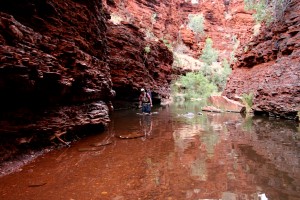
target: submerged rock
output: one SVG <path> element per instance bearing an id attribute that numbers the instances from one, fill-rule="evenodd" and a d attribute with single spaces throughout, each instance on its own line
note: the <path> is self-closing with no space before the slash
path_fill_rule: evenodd
<path id="1" fill-rule="evenodd" d="M 85 147 L 83 148 L 78 148 L 79 153 L 80 152 L 91 151 L 99 151 L 103 149 L 92 147 Z"/>
<path id="2" fill-rule="evenodd" d="M 143 137 L 145 136 L 145 134 L 134 133 L 130 134 L 122 135 L 115 136 L 121 139 L 133 139 Z"/>
<path id="3" fill-rule="evenodd" d="M 185 114 L 180 115 L 187 118 L 192 118 L 196 115 L 193 113 L 189 112 Z"/>
<path id="4" fill-rule="evenodd" d="M 91 146 L 96 147 L 105 146 L 113 143 L 111 142 L 113 141 L 101 141 L 103 142 L 94 143 L 89 146 Z"/>

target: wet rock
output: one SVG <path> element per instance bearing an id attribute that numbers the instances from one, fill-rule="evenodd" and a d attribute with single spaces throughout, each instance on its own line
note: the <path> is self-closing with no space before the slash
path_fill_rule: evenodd
<path id="1" fill-rule="evenodd" d="M 202 108 L 202 111 L 211 112 L 221 113 L 222 111 L 222 110 L 217 108 L 213 106 L 206 106 Z"/>
<path id="2" fill-rule="evenodd" d="M 47 184 L 46 182 L 42 183 L 37 183 L 28 185 L 28 187 L 39 187 L 43 186 Z"/>
<path id="3" fill-rule="evenodd" d="M 101 149 L 93 147 L 87 147 L 83 148 L 79 148 L 78 151 L 80 152 L 93 151 L 100 151 Z"/>
<path id="4" fill-rule="evenodd" d="M 190 112 L 189 112 L 185 114 L 180 114 L 177 116 L 181 116 L 187 118 L 194 118 L 195 114 Z"/>
<path id="5" fill-rule="evenodd" d="M 97 147 L 104 146 L 112 144 L 112 141 L 101 141 L 103 142 L 94 143 L 89 146 Z"/>
<path id="6" fill-rule="evenodd" d="M 55 144 L 58 145 L 62 144 L 69 146 L 70 142 L 76 139 L 80 136 L 86 135 L 90 132 L 102 130 L 107 126 L 110 121 L 108 108 L 104 102 L 99 101 L 94 103 L 89 104 L 66 106 L 58 106 L 47 108 L 35 108 L 38 110 L 23 109 L 15 111 L 14 113 L 6 112 L 1 114 L 0 122 L 1 130 L 0 135 L 2 139 L 0 142 L 0 146 L 2 149 L 0 156 L 0 163 L 10 158 L 12 158 L 21 153 L 20 151 L 25 147 L 29 148 L 38 148 L 48 146 Z M 91 113 L 95 114 L 91 118 Z M 5 144 L 11 144 L 8 146 Z"/>
<path id="7" fill-rule="evenodd" d="M 120 135 L 115 136 L 121 139 L 134 139 L 142 137 L 146 136 L 144 135 L 146 134 L 133 133 L 129 133 L 131 134 L 121 135 Z"/>

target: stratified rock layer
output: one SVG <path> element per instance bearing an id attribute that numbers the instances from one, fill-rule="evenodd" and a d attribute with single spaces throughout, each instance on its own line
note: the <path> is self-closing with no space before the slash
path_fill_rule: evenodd
<path id="1" fill-rule="evenodd" d="M 137 95 L 136 93 L 141 87 L 150 88 L 153 93 L 158 94 L 163 98 L 169 97 L 170 91 L 170 83 L 172 79 L 172 69 L 173 55 L 162 42 L 145 41 L 145 35 L 136 27 L 134 25 L 123 23 L 124 24 L 115 25 L 111 24 L 108 29 L 107 37 L 108 36 L 109 55 L 110 55 L 109 61 L 114 90 L 116 90 L 117 97 L 124 99 L 129 99 Z"/>
<path id="2" fill-rule="evenodd" d="M 0 124 L 1 150 L 0 161 L 7 159 L 20 152 L 21 147 L 48 145 L 52 142 L 65 144 L 76 137 L 74 133 L 78 130 L 85 127 L 103 128 L 109 124 L 109 109 L 107 105 L 114 96 L 107 58 L 106 23 L 109 15 L 105 11 L 100 0 L 84 1 L 69 0 L 63 1 L 50 0 L 52 1 L 1 1 L 0 14 L 0 86 L 1 99 L 0 110 Z"/>
<path id="3" fill-rule="evenodd" d="M 59 1 L 33 2 L 11 3 L 6 3 L 4 7 L 1 6 L 1 30 L 0 35 L 1 47 L 0 52 L 1 60 L 0 73 L 1 79 L 0 86 L 0 90 L 3 95 L 1 101 L 17 104 L 36 103 L 57 103 L 66 102 L 70 103 L 79 102 L 96 99 L 102 99 L 109 100 L 113 95 L 111 88 L 111 84 L 109 69 L 106 61 L 107 55 L 107 48 L 105 34 L 107 29 L 105 24 L 107 19 L 105 13 L 102 13 L 102 8 L 101 1 L 91 1 L 88 3 L 78 3 L 68 0 L 63 4 Z M 23 9 L 28 9 L 28 12 L 22 12 Z"/>
<path id="4" fill-rule="evenodd" d="M 145 34 L 148 40 L 162 40 L 168 45 L 173 46 L 175 51 L 181 51 L 186 50 L 193 56 L 198 58 L 205 44 L 205 39 L 208 37 L 212 38 L 215 48 L 219 50 L 220 57 L 229 59 L 232 52 L 238 41 L 242 43 L 248 41 L 253 32 L 254 21 L 251 12 L 244 11 L 244 0 L 226 1 L 222 0 L 208 1 L 199 1 L 195 2 L 191 1 L 173 0 L 157 0 L 153 1 L 145 0 L 113 0 L 107 2 L 107 7 L 112 17 L 112 21 L 121 21 L 133 24 L 141 29 Z M 196 34 L 187 26 L 190 14 L 203 15 L 203 25 L 198 24 L 203 27 L 204 34 Z M 183 45 L 187 46 L 182 49 Z"/>
<path id="5" fill-rule="evenodd" d="M 254 93 L 253 106 L 254 111 L 267 113 L 272 115 L 295 119 L 300 107 L 300 44 L 300 17 L 299 13 L 300 5 L 300 1 L 294 1 L 286 11 L 284 18 L 281 22 L 275 23 L 263 32 L 248 45 L 249 49 L 247 52 L 241 52 L 237 62 L 234 67 L 233 72 L 223 94 L 230 98 L 234 98 L 234 96 L 238 95 Z"/>
<path id="6" fill-rule="evenodd" d="M 171 65 L 173 61 L 172 54 L 162 42 L 146 42 L 144 33 L 136 26 L 124 23 L 117 25 L 108 22 L 110 16 L 101 0 L 82 1 L 78 0 L 68 0 L 64 1 L 52 0 L 42 1 L 28 0 L 26 1 L 7 1 L 1 2 L 0 13 L 0 104 L 0 138 L 10 138 L 2 141 L 1 145 L 4 155 L 0 155 L 0 161 L 5 160 L 18 151 L 18 146 L 30 146 L 30 144 L 46 144 L 51 142 L 62 143 L 76 138 L 74 133 L 78 130 L 84 128 L 106 127 L 109 122 L 109 110 L 111 106 L 111 101 L 117 96 L 125 96 L 126 100 L 134 101 L 141 87 L 150 87 L 159 98 L 168 96 L 170 92 L 169 86 L 172 72 Z M 149 52 L 144 51 L 146 46 L 150 48 Z M 12 145 L 5 146 L 6 142 Z"/>

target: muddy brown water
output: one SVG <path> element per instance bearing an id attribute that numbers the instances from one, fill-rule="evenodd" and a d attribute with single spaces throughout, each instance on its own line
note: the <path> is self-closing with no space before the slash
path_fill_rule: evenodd
<path id="1" fill-rule="evenodd" d="M 300 199 L 299 140 L 300 136 L 298 124 L 294 122 L 283 120 L 241 116 L 240 114 L 228 113 L 219 114 L 211 113 L 198 114 L 200 107 L 197 103 L 155 108 L 154 111 L 159 113 L 149 116 L 136 115 L 137 110 L 123 111 L 117 111 L 113 114 L 110 126 L 105 132 L 91 136 L 71 145 L 71 147 L 53 151 L 39 157 L 16 172 L 0 178 L 0 199 L 7 200 L 25 199 L 42 200 L 56 199 L 69 200 L 91 200 L 95 199 L 128 200 L 134 199 L 149 200 L 213 199 L 236 200 L 244 199 L 251 200 L 268 200 L 272 199 L 293 200 Z M 125 139 L 118 136 L 136 136 L 131 139 Z"/>

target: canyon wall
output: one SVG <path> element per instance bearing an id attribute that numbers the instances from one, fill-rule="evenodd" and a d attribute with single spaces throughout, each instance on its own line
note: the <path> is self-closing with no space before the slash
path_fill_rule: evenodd
<path id="1" fill-rule="evenodd" d="M 109 50 L 109 65 L 113 84 L 113 88 L 116 92 L 116 98 L 128 101 L 132 101 L 133 99 L 138 97 L 140 89 L 143 87 L 151 90 L 153 94 L 154 98 L 167 98 L 170 94 L 170 85 L 172 78 L 172 69 L 173 55 L 161 41 L 156 42 L 154 41 L 146 41 L 143 32 L 139 31 L 139 28 L 131 24 L 123 23 L 118 25 L 110 24 L 108 30 L 107 35 Z"/>
<path id="2" fill-rule="evenodd" d="M 283 19 L 279 22 L 273 24 L 266 28 L 248 44 L 242 47 L 237 61 L 233 67 L 233 72 L 223 93 L 230 98 L 252 93 L 254 95 L 253 102 L 253 110 L 257 113 L 266 113 L 271 116 L 295 119 L 300 109 L 300 47 L 299 43 L 300 37 L 300 19 L 299 15 L 300 1 L 294 1 L 286 11 Z"/>
<path id="3" fill-rule="evenodd" d="M 182 51 L 182 45 L 186 45 L 185 50 L 192 56 L 198 59 L 205 44 L 205 38 L 211 37 L 214 43 L 214 48 L 218 49 L 221 58 L 230 59 L 230 55 L 235 49 L 236 42 L 244 43 L 248 41 L 253 32 L 254 21 L 251 12 L 245 11 L 243 0 L 231 0 L 225 1 L 221 0 L 207 1 L 175 0 L 170 1 L 166 0 L 157 1 L 139 0 L 111 0 L 107 7 L 113 19 L 129 23 L 139 27 L 141 31 L 145 33 L 147 40 L 159 40 L 163 41 L 168 45 L 173 46 L 173 50 L 177 51 Z M 194 14 L 202 15 L 204 19 L 203 24 L 204 34 L 196 34 L 188 27 L 189 17 Z"/>
<path id="4" fill-rule="evenodd" d="M 14 155 L 24 151 L 30 146 L 36 146 L 47 145 L 51 142 L 56 143 L 64 143 L 75 138 L 74 132 L 78 131 L 82 128 L 89 128 L 94 126 L 103 128 L 109 124 L 109 109 L 107 105 L 114 96 L 107 59 L 106 23 L 109 16 L 103 8 L 102 2 L 98 0 L 88 1 L 54 1 L 2 1 L 0 9 L 0 90 L 1 94 L 0 105 L 0 133 L 1 141 L 0 146 L 1 150 L 0 161 L 10 158 Z"/>
<path id="5" fill-rule="evenodd" d="M 173 56 L 170 50 L 176 50 L 180 44 L 184 44 L 192 57 L 198 58 L 208 36 L 213 39 L 215 48 L 219 50 L 220 59 L 226 58 L 229 60 L 240 42 L 245 44 L 253 33 L 254 22 L 250 12 L 246 12 L 243 7 L 243 0 L 222 1 L 222 0 L 193 2 L 180 0 L 131 0 L 92 0 L 88 1 L 76 0 L 42 0 L 17 0 L 11 1 L 3 0 L 0 9 L 0 122 L 1 152 L 11 152 L 0 157 L 3 161 L 18 151 L 15 146 L 54 142 L 67 144 L 74 136 L 74 132 L 83 132 L 82 128 L 106 127 L 109 122 L 109 112 L 115 99 L 130 101 L 136 101 L 141 87 L 150 88 L 156 100 L 170 97 L 170 85 L 174 71 L 172 68 Z M 254 101 L 254 109 L 258 111 L 273 111 L 277 114 L 292 113 L 293 117 L 297 109 L 295 105 L 299 104 L 299 49 L 297 43 L 299 36 L 299 18 L 296 14 L 298 3 L 286 15 L 286 20 L 281 26 L 269 30 L 266 34 L 254 39 L 245 55 L 241 54 L 224 94 L 230 97 L 244 93 L 254 92 L 256 95 Z M 204 35 L 196 35 L 187 26 L 189 14 L 202 14 L 204 18 Z"/>
<path id="6" fill-rule="evenodd" d="M 64 144 L 93 130 L 103 130 L 109 123 L 109 113 L 112 108 L 112 101 L 117 95 L 126 97 L 131 101 L 135 100 L 141 87 L 151 87 L 159 99 L 166 97 L 170 94 L 169 86 L 171 79 L 171 65 L 173 61 L 172 54 L 162 42 L 146 42 L 144 35 L 136 26 L 126 23 L 115 25 L 109 22 L 110 16 L 106 8 L 107 4 L 99 0 L 84 1 L 78 0 L 68 0 L 64 1 L 52 0 L 38 1 L 34 0 L 16 1 L 2 1 L 0 11 L 0 90 L 1 94 L 0 103 L 0 147 L 1 151 L 0 162 L 20 153 L 24 153 L 28 147 L 48 145 L 51 143 Z M 145 52 L 146 45 L 150 48 L 150 52 Z"/>

